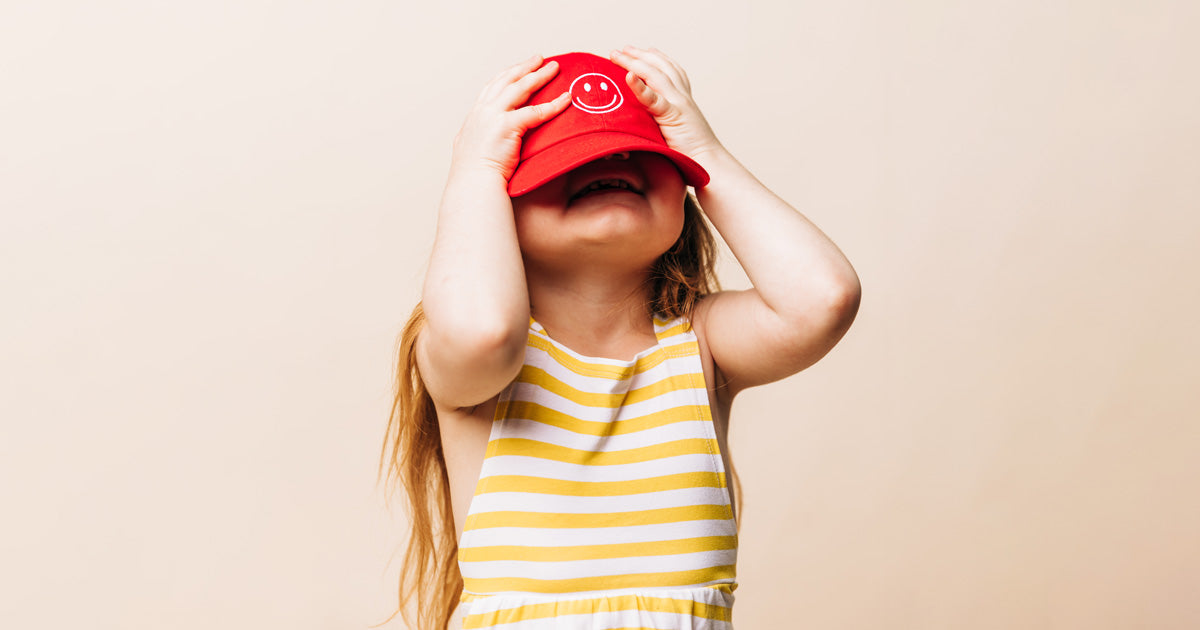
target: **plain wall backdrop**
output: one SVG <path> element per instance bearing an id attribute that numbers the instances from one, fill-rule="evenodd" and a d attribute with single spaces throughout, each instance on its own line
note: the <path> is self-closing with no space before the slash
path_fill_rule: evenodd
<path id="1" fill-rule="evenodd" d="M 454 134 L 486 80 L 528 55 L 656 45 L 682 64 L 717 135 L 755 174 L 834 239 L 859 272 L 864 297 L 855 325 L 831 354 L 807 371 L 738 396 L 729 441 L 745 493 L 734 620 L 737 628 L 1194 628 L 1200 626 L 1200 332 L 1200 68 L 1200 5 L 1185 0 L 952 2 L 267 2 L 16 2 L 0 4 L 0 415 L 0 627 L 12 628 L 162 629 L 261 628 L 361 630 L 392 613 L 406 520 L 398 498 L 384 497 L 374 478 L 391 398 L 395 340 L 420 292 Z M 725 289 L 749 285 L 727 248 L 719 267 Z"/>

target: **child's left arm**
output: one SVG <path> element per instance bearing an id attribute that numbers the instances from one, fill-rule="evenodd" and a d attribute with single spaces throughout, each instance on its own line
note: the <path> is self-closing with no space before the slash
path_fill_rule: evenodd
<path id="1" fill-rule="evenodd" d="M 779 380 L 811 365 L 828 353 L 847 331 L 856 315 L 862 291 L 857 273 L 836 245 L 804 216 L 765 187 L 720 144 L 692 98 L 686 73 L 673 61 L 656 49 L 625 48 L 610 55 L 614 62 L 629 70 L 625 82 L 655 117 L 668 144 L 701 164 L 710 173 L 711 183 L 695 191 L 700 204 L 753 283 L 752 290 L 716 292 L 699 303 L 694 320 L 728 386 L 728 398 L 745 388 Z"/>

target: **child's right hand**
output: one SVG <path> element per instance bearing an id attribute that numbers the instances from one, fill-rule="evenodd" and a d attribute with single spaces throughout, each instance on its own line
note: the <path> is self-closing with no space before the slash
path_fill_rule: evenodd
<path id="1" fill-rule="evenodd" d="M 543 123 L 564 110 L 571 100 L 567 91 L 549 102 L 530 106 L 524 106 L 532 93 L 546 84 L 558 72 L 558 64 L 554 60 L 542 66 L 543 56 L 536 55 L 505 70 L 487 84 L 454 139 L 451 173 L 481 169 L 497 173 L 507 182 L 518 164 L 522 139 L 526 131 Z"/>

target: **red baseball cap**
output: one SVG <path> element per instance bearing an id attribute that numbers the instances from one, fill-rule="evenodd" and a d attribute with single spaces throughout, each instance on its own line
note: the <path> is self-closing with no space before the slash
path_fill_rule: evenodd
<path id="1" fill-rule="evenodd" d="M 675 163 L 688 186 L 701 187 L 708 183 L 709 175 L 699 164 L 685 155 L 668 147 L 652 114 L 641 104 L 625 82 L 626 70 L 609 59 L 588 53 L 574 52 L 546 58 L 544 62 L 557 61 L 560 69 L 550 82 L 531 95 L 527 105 L 549 102 L 568 90 L 573 103 L 555 117 L 525 133 L 518 165 L 509 181 L 508 193 L 511 198 L 525 194 L 554 178 L 591 161 L 622 151 L 647 151 L 663 154 Z"/>

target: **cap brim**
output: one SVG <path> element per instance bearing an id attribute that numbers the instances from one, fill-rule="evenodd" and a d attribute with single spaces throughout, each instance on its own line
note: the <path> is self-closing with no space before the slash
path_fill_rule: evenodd
<path id="1" fill-rule="evenodd" d="M 709 175 L 699 164 L 682 153 L 666 147 L 662 144 L 636 135 L 612 131 L 600 131 L 575 137 L 547 148 L 521 162 L 509 180 L 508 193 L 511 198 L 524 195 L 558 176 L 594 160 L 620 151 L 648 151 L 663 155 L 672 160 L 682 173 L 685 183 L 694 187 L 701 187 L 709 183 Z"/>

